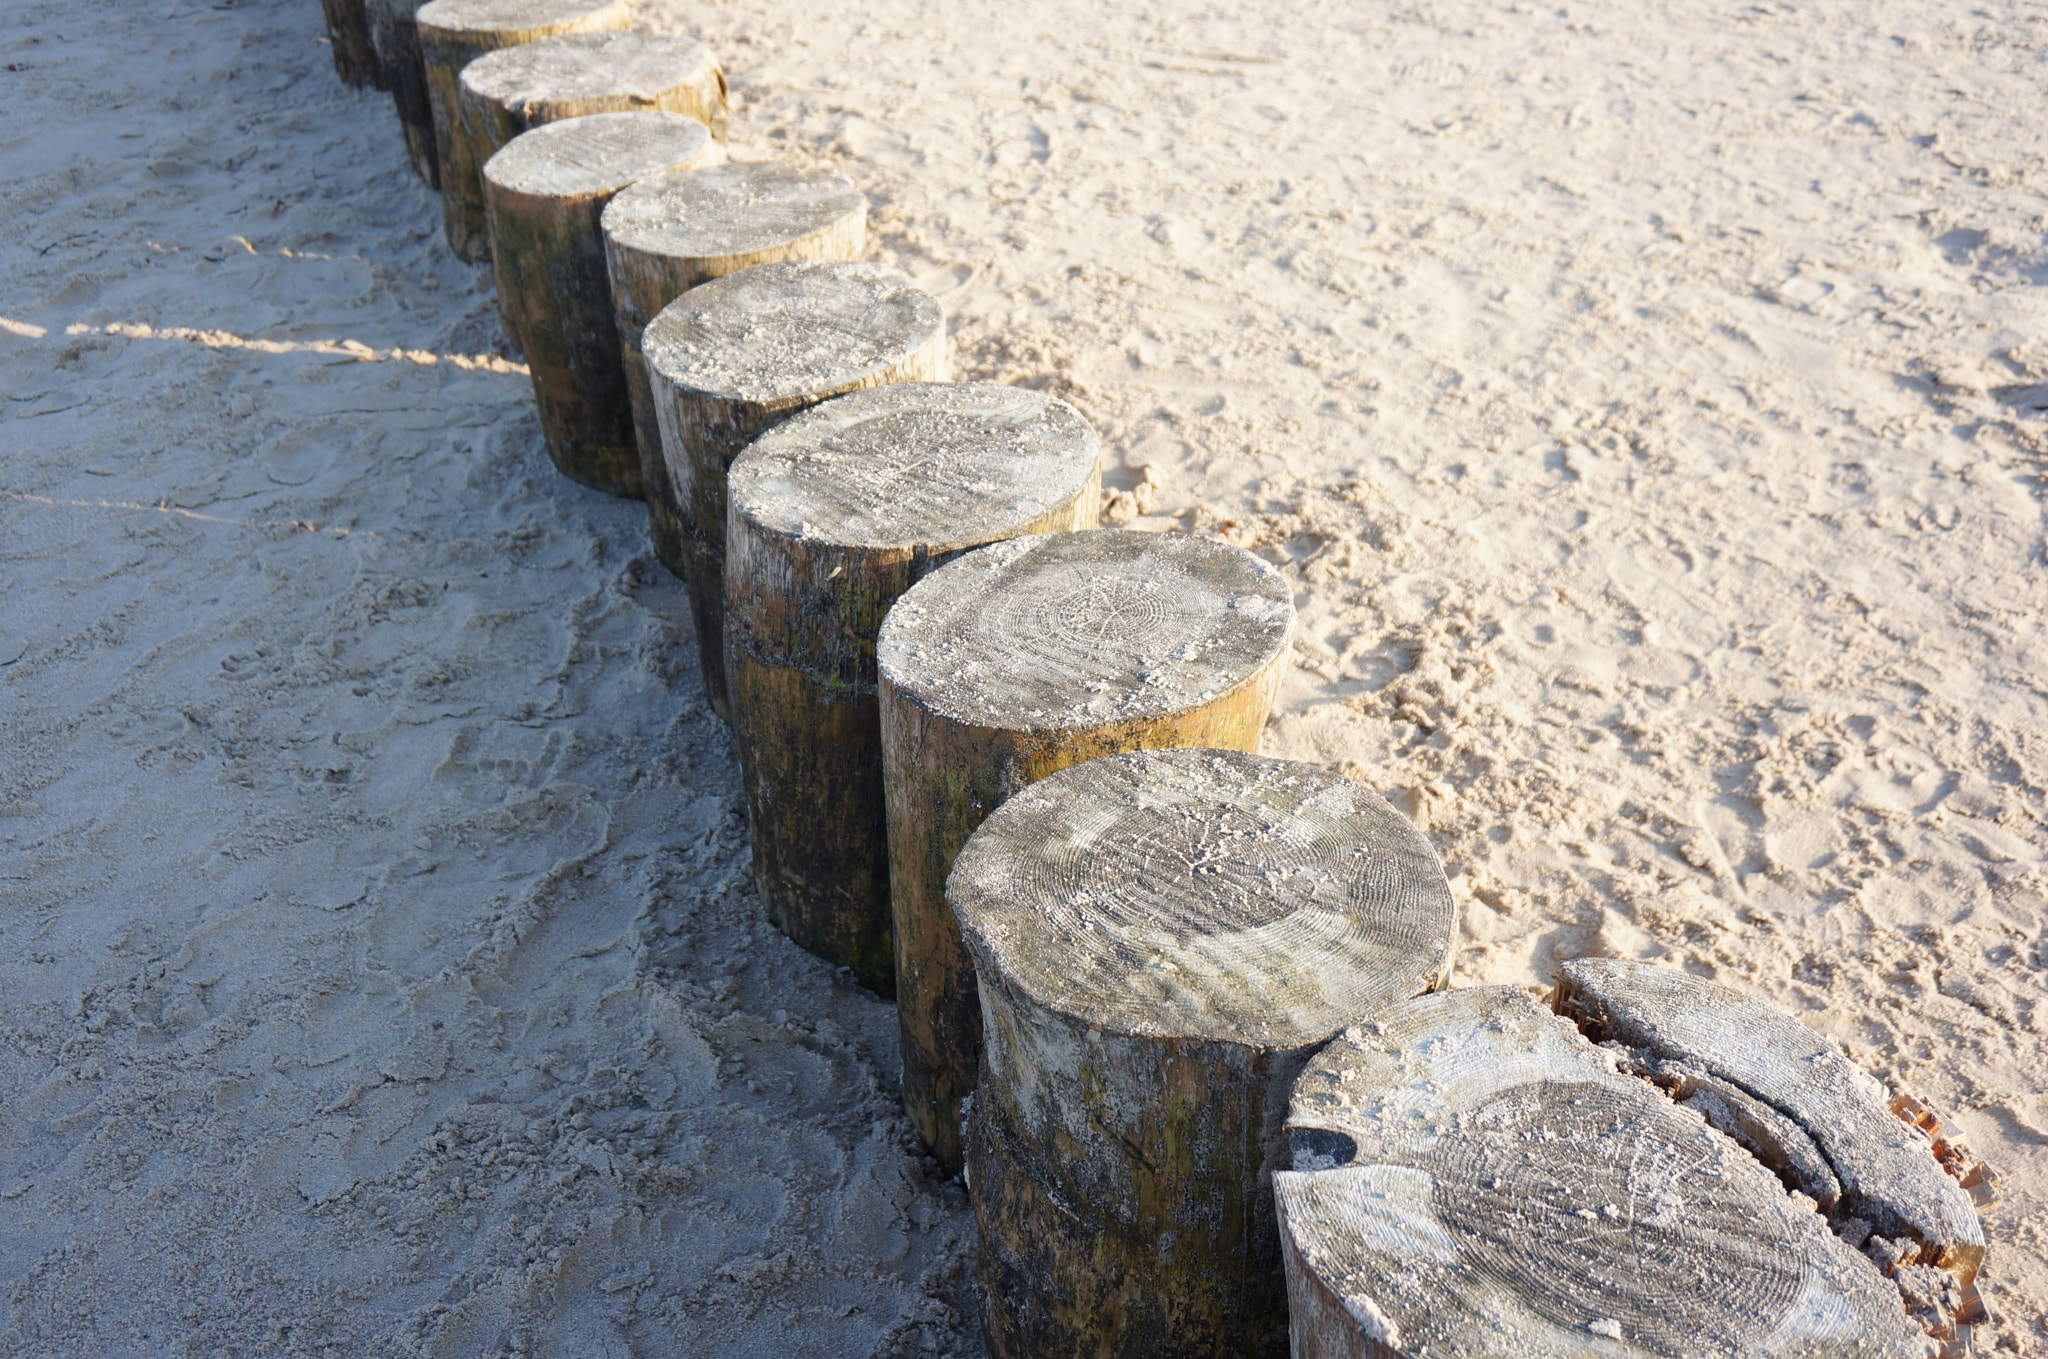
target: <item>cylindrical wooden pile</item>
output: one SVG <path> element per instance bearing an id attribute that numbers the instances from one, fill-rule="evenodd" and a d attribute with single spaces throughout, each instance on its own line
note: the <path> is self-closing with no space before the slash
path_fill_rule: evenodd
<path id="1" fill-rule="evenodd" d="M 517 138 L 484 166 L 492 249 L 501 305 L 516 322 L 526 355 L 545 442 L 559 471 L 584 485 L 619 496 L 639 495 L 639 463 L 607 272 L 600 217 L 607 201 L 626 185 L 651 174 L 690 168 L 722 154 L 701 122 L 672 112 L 599 113 L 550 123 Z"/>
<path id="2" fill-rule="evenodd" d="M 892 610 L 877 642 L 904 1095 L 914 1125 L 944 1167 L 959 1169 L 958 1104 L 974 1087 L 983 1029 L 974 969 L 946 900 L 945 879 L 968 836 L 1004 800 L 1041 778 L 1080 761 L 1136 749 L 1183 746 L 1254 749 L 1271 707 L 1292 628 L 1291 591 L 1276 569 L 1237 548 L 1192 536 L 1108 529 L 1011 541 L 968 555 L 910 589 Z"/>
<path id="3" fill-rule="evenodd" d="M 1057 773 L 1013 796 L 976 831 L 959 857 L 947 890 L 979 973 L 988 1045 L 970 1116 L 968 1168 L 980 1238 L 985 1330 L 996 1359 L 1030 1356 L 1282 1355 L 1287 1345 L 1285 1289 L 1269 1176 L 1288 1162 L 1280 1121 L 1295 1075 L 1320 1044 L 1356 1019 L 1442 982 L 1455 932 L 1455 909 L 1443 870 L 1423 838 L 1380 797 L 1320 768 L 1229 751 L 1180 748 L 1098 758 Z"/>
<path id="4" fill-rule="evenodd" d="M 655 554 L 687 582 L 706 700 L 735 729 L 763 909 L 791 938 L 898 1003 L 906 1112 L 942 1166 L 970 1171 L 986 1334 L 998 1359 L 1252 1355 L 1363 1359 L 1452 1354 L 1816 1356 L 1965 1355 L 1987 1315 L 1977 1290 L 1992 1177 L 1916 1102 L 1892 1095 L 1805 1027 L 1724 987 L 1647 965 L 1589 958 L 1562 963 L 1552 1012 L 1510 987 L 1444 991 L 1457 913 L 1434 851 L 1384 800 L 1331 772 L 1256 755 L 1294 624 L 1287 580 L 1248 552 L 1182 534 L 1097 530 L 1100 446 L 1078 411 L 1034 391 L 949 382 L 941 308 L 897 270 L 866 262 L 866 201 L 837 175 L 770 164 L 725 165 L 726 78 L 701 43 L 629 30 L 617 0 L 322 0 L 341 79 L 390 89 L 418 172 L 443 188 L 445 229 L 458 255 L 492 259 L 508 334 L 525 348 L 549 456 L 568 477 L 612 494 L 647 496 Z"/>
<path id="5" fill-rule="evenodd" d="M 632 14 L 624 0 L 429 0 L 416 15 L 424 75 L 432 115 L 446 237 L 457 256 L 471 261 L 489 258 L 488 233 L 481 166 L 497 148 L 487 148 L 480 158 L 476 142 L 462 132 L 459 108 L 459 77 L 464 68 L 486 53 L 561 34 L 626 28 Z"/>
<path id="6" fill-rule="evenodd" d="M 674 299 L 703 282 L 764 264 L 797 259 L 858 259 L 867 252 L 866 199 L 834 171 L 798 169 L 775 162 L 736 162 L 688 173 L 650 177 L 619 193 L 605 209 L 603 222 L 610 279 L 641 466 L 642 495 L 648 505 L 651 540 L 658 558 L 675 576 L 686 577 L 685 550 L 675 491 L 662 453 L 658 419 L 642 347 L 645 326 Z"/>
<path id="7" fill-rule="evenodd" d="M 851 969 L 860 982 L 887 997 L 895 992 L 875 642 L 885 614 L 906 589 L 961 552 L 1004 538 L 1093 527 L 1100 502 L 1099 443 L 1072 407 L 1039 393 L 989 384 L 900 383 L 867 389 L 828 401 L 769 431 L 739 456 L 729 471 L 725 629 L 728 690 L 752 832 L 757 886 L 770 920 L 810 952 Z"/>
<path id="8" fill-rule="evenodd" d="M 894 268 L 860 262 L 805 260 L 758 265 L 693 288 L 661 311 L 646 328 L 641 346 L 648 366 L 666 463 L 677 498 L 685 569 L 706 699 L 715 713 L 729 720 L 724 658 L 724 588 L 727 468 L 742 449 L 771 426 L 820 402 L 861 388 L 905 381 L 943 381 L 948 375 L 944 316 L 937 302 Z"/>

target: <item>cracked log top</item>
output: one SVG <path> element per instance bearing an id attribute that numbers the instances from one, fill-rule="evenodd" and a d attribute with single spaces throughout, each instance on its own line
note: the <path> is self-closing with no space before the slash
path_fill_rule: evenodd
<path id="1" fill-rule="evenodd" d="M 662 455 L 658 423 L 641 343 L 645 326 L 676 297 L 708 280 L 762 264 L 795 259 L 857 259 L 867 251 L 867 200 L 836 172 L 765 162 L 741 162 L 644 180 L 619 193 L 605 209 L 603 219 L 608 265 L 641 466 L 642 492 L 648 506 L 652 543 L 661 562 L 678 577 L 685 573 L 678 503 Z"/>
<path id="2" fill-rule="evenodd" d="M 723 154 L 700 121 L 665 111 L 597 114 L 554 122 L 520 135 L 485 164 L 484 172 L 499 301 L 524 346 L 546 445 L 556 466 L 575 481 L 615 495 L 639 494 L 639 471 L 600 227 L 601 209 L 618 190 L 649 174 L 691 168 Z"/>
<path id="3" fill-rule="evenodd" d="M 1715 983 L 1674 970 L 1612 959 L 1578 959 L 1561 965 L 1556 1006 L 1598 1041 L 1616 1042 L 1642 1053 L 1653 1077 L 1658 1066 L 1670 1069 L 1672 1081 L 1693 1080 L 1693 1070 L 1802 1131 L 1799 1160 L 1818 1164 L 1811 1186 L 1797 1185 L 1841 1221 L 1860 1220 L 1871 1234 L 1917 1243 L 1917 1263 L 1938 1266 L 1972 1283 L 1986 1253 L 1985 1235 L 1970 1196 L 1930 1153 L 1928 1139 L 1891 1112 L 1889 1093 L 1875 1078 L 1854 1065 L 1826 1038 L 1788 1016 Z"/>
<path id="4" fill-rule="evenodd" d="M 981 1243 L 985 1327 L 995 1356 L 1280 1354 L 1285 1348 L 1285 1288 L 1269 1176 L 1288 1162 L 1281 1125 L 1288 1088 L 1310 1054 L 1340 1028 L 1443 982 L 1457 918 L 1441 863 L 1423 837 L 1379 795 L 1317 767 L 1225 750 L 1173 749 L 1104 757 L 1059 772 L 1010 798 L 977 830 L 960 855 L 947 889 L 980 978 L 988 1044 L 969 1120 L 968 1167 Z"/>
<path id="5" fill-rule="evenodd" d="M 973 965 L 946 901 L 945 884 L 957 853 L 991 810 L 1015 792 L 1079 761 L 1138 749 L 1192 746 L 1255 750 L 1286 657 L 1293 619 L 1290 589 L 1276 569 L 1234 546 L 1176 533 L 1101 530 L 1010 541 L 966 555 L 906 592 L 886 619 L 877 648 L 889 828 L 893 922 L 906 1108 L 923 1139 L 949 1171 L 961 1166 L 957 1109 L 974 1084 L 982 1039 Z"/>
<path id="6" fill-rule="evenodd" d="M 908 381 L 941 382 L 948 377 L 945 320 L 938 302 L 893 267 L 857 261 L 801 260 L 760 265 L 704 283 L 670 302 L 647 326 L 642 337 L 665 463 L 677 498 L 684 564 L 706 698 L 717 715 L 730 720 L 725 680 L 723 611 L 728 468 L 741 449 L 773 425 L 824 400 L 863 388 Z"/>
<path id="7" fill-rule="evenodd" d="M 383 77 L 382 87 L 390 91 L 413 168 L 429 186 L 439 188 L 438 160 L 430 98 L 428 94 L 416 18 L 422 0 L 362 0 L 378 71 Z"/>
<path id="8" fill-rule="evenodd" d="M 1367 1359 L 1449 1353 L 1509 1356 L 1859 1356 L 1924 1356 L 1938 1352 L 1904 1269 L 1888 1278 L 1748 1144 L 1715 1129 L 1722 1105 L 1677 1097 L 1639 1074 L 1634 1056 L 1600 1045 L 1513 987 L 1484 987 L 1435 994 L 1396 1006 L 1342 1035 L 1309 1064 L 1297 1082 L 1287 1122 L 1295 1169 L 1274 1176 L 1297 1357 Z M 1811 1099 L 1815 1117 L 1834 1118 L 1826 1099 Z"/>
<path id="9" fill-rule="evenodd" d="M 1002 538 L 1094 527 L 1100 500 L 1100 441 L 1072 406 L 1037 392 L 1000 385 L 904 383 L 862 390 L 824 403 L 770 430 L 736 458 L 729 472 L 725 630 L 728 689 L 752 834 L 756 881 L 769 918 L 796 942 L 887 997 L 895 991 L 874 646 L 884 615 L 901 592 L 959 553 Z"/>
<path id="10" fill-rule="evenodd" d="M 479 167 L 491 152 L 478 156 L 478 147 L 462 131 L 459 108 L 459 75 L 465 66 L 489 52 L 561 34 L 625 29 L 632 15 L 625 0 L 430 0 L 416 15 L 425 80 L 433 122 L 447 241 L 458 257 L 474 262 L 488 258 L 488 226 Z"/>

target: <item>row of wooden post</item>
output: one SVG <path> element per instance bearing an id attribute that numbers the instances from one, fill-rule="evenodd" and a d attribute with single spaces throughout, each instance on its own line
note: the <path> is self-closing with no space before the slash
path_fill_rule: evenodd
<path id="1" fill-rule="evenodd" d="M 1317 767 L 1256 756 L 1294 624 L 1287 582 L 1250 553 L 1186 535 L 1097 529 L 1101 448 L 1079 413 L 1041 392 L 950 381 L 941 308 L 897 270 L 866 262 L 865 201 L 835 174 L 724 160 L 724 76 L 700 44 L 634 32 L 616 0 L 324 0 L 343 79 L 391 87 L 422 174 L 442 189 L 450 248 L 494 264 L 507 335 L 525 351 L 550 457 L 581 484 L 647 500 L 655 555 L 688 585 L 706 701 L 736 733 L 763 909 L 788 936 L 898 1003 L 906 1109 L 942 1166 L 967 1170 L 980 1234 L 985 1331 L 997 1356 L 1283 1354 L 1327 1356 L 1440 1353 L 1769 1353 L 1792 1332 L 1814 1353 L 1907 1353 L 1918 1334 L 1968 1335 L 1983 1244 L 1967 1195 L 1857 1081 L 1820 1061 L 1797 1024 L 1655 969 L 1578 965 L 1557 1001 L 1588 1033 L 1636 1052 L 1631 1070 L 1515 991 L 1447 992 L 1456 907 L 1434 851 L 1383 799 Z M 1967 1291 L 1914 1318 L 1822 1221 L 1862 1222 L 1900 1270 L 1937 1268 Z M 1860 1130 L 1816 1149 L 1799 1129 Z M 1803 1217 L 1779 1180 L 1822 1208 Z M 1626 1232 L 1586 1231 L 1618 1212 Z"/>

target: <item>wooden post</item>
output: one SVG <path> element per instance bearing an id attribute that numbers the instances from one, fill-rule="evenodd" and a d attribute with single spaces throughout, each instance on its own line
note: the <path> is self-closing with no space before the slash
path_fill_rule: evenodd
<path id="1" fill-rule="evenodd" d="M 379 64 L 364 0 L 321 0 L 337 76 L 347 87 L 384 89 L 388 86 Z"/>
<path id="2" fill-rule="evenodd" d="M 1388 1009 L 1342 1036 L 1309 1064 L 1297 1083 L 1287 1122 L 1295 1169 L 1275 1175 L 1296 1359 L 1465 1353 L 1678 1356 L 1926 1356 L 1925 1318 L 1909 1315 L 1910 1264 L 1885 1273 L 1810 1196 L 1794 1191 L 1751 1145 L 1716 1130 L 1721 1108 L 1657 1074 L 1646 1080 L 1636 1056 L 1601 1046 L 1513 987 L 1482 987 L 1430 996 Z M 1612 974 L 1589 988 L 1568 981 L 1559 996 L 1584 1014 L 1621 1014 Z M 1841 1089 L 1823 1061 L 1813 1081 L 1791 1080 L 1811 1109 Z"/>
<path id="3" fill-rule="evenodd" d="M 363 0 L 374 50 L 402 128 L 410 162 L 421 179 L 431 187 L 439 188 L 438 154 L 435 143 L 431 104 L 428 96 L 416 20 L 422 0 Z"/>
<path id="4" fill-rule="evenodd" d="M 644 175 L 693 167 L 723 153 L 699 121 L 672 112 L 600 113 L 549 124 L 522 135 L 487 161 L 483 171 L 500 304 L 514 321 L 524 347 L 547 448 L 558 469 L 580 483 L 617 496 L 638 495 L 639 474 L 600 228 L 601 210 L 613 194 Z"/>
<path id="5" fill-rule="evenodd" d="M 1012 541 L 969 554 L 907 591 L 886 620 L 877 645 L 905 1102 L 913 1122 L 940 1163 L 955 1172 L 962 1164 L 957 1107 L 974 1085 L 982 1034 L 973 967 L 946 901 L 945 879 L 968 836 L 1000 802 L 1036 780 L 1085 759 L 1143 748 L 1200 746 L 1255 750 L 1287 655 L 1293 614 L 1288 584 L 1275 569 L 1237 547 L 1181 534 L 1099 530 Z"/>
<path id="6" fill-rule="evenodd" d="M 677 577 L 685 574 L 678 505 L 662 454 L 658 423 L 640 339 L 647 323 L 676 297 L 705 281 L 762 264 L 793 259 L 857 259 L 867 251 L 866 199 L 834 171 L 763 162 L 742 162 L 645 180 L 620 193 L 606 208 L 603 218 L 608 264 L 641 465 L 643 497 L 648 505 L 651 537 L 658 558 Z"/>
<path id="7" fill-rule="evenodd" d="M 1282 1125 L 1288 1092 L 1307 1058 L 1347 1024 L 1444 982 L 1457 919 L 1449 885 L 1431 846 L 1379 795 L 1316 767 L 1220 749 L 1151 750 L 1083 762 L 1024 789 L 990 815 L 959 854 L 947 891 L 977 969 L 988 1044 L 969 1118 L 967 1166 L 979 1235 L 983 1325 L 993 1359 L 1284 1354 L 1287 1296 L 1269 1178 L 1289 1163 Z"/>
<path id="8" fill-rule="evenodd" d="M 460 70 L 485 53 L 565 33 L 579 33 L 626 28 L 632 15 L 625 0 L 430 0 L 416 14 L 426 84 L 433 120 L 444 212 L 444 230 L 452 250 L 464 260 L 479 261 L 489 257 L 488 228 L 480 171 L 482 161 L 460 129 L 458 102 Z"/>
<path id="9" fill-rule="evenodd" d="M 944 318 L 939 304 L 896 269 L 864 262 L 808 260 L 766 264 L 725 276 L 688 291 L 660 312 L 644 331 L 643 340 L 665 461 L 681 511 L 684 565 L 705 693 L 714 712 L 729 721 L 723 645 L 723 617 L 727 470 L 741 449 L 769 427 L 822 401 L 861 388 L 905 381 L 943 381 L 948 377 Z"/>
<path id="10" fill-rule="evenodd" d="M 904 383 L 870 388 L 826 402 L 770 430 L 738 456 L 728 473 L 725 647 L 729 697 L 752 833 L 756 882 L 769 918 L 790 938 L 887 998 L 895 992 L 874 642 L 890 603 L 931 570 L 972 547 L 1014 536 L 1094 527 L 1100 502 L 1100 443 L 1078 411 L 1038 392 L 987 384 Z"/>
<path id="11" fill-rule="evenodd" d="M 722 148 L 727 115 L 725 78 L 709 47 L 687 38 L 628 30 L 555 36 L 485 54 L 461 70 L 457 103 L 461 134 L 475 163 L 480 165 L 524 131 L 566 118 L 609 112 L 667 111 L 699 119 Z M 501 318 L 508 338 L 523 350 L 524 341 L 500 297 Z"/>

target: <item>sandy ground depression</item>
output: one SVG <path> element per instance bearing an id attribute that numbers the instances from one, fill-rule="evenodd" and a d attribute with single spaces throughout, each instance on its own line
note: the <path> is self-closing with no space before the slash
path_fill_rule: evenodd
<path id="1" fill-rule="evenodd" d="M 2048 467 L 2048 7 L 1866 0 L 1152 6 L 727 2 L 642 12 L 712 42 L 733 80 L 739 153 L 838 166 L 872 197 L 880 250 L 945 300 L 961 375 L 1054 389 L 1101 426 L 1118 515 L 1225 536 L 1293 572 L 1303 628 L 1266 750 L 1339 769 L 1394 796 L 1445 856 L 1465 919 L 1460 980 L 1542 984 L 1557 957 L 1593 952 L 1670 961 L 1792 1010 L 1888 1079 L 1944 1108 L 2005 1179 L 1987 1277 L 2004 1349 L 2048 1355 L 2048 688 L 2042 498 Z M 520 376 L 499 351 L 488 274 L 452 260 L 384 97 L 338 86 L 313 2 L 5 7 L 0 20 L 0 1353 L 11 1355 L 971 1355 L 971 1230 L 962 1195 L 920 1160 L 895 1109 L 892 1014 L 764 927 L 752 894 L 730 741 L 699 701 L 684 598 L 646 549 L 641 508 L 579 490 L 549 469 Z"/>

